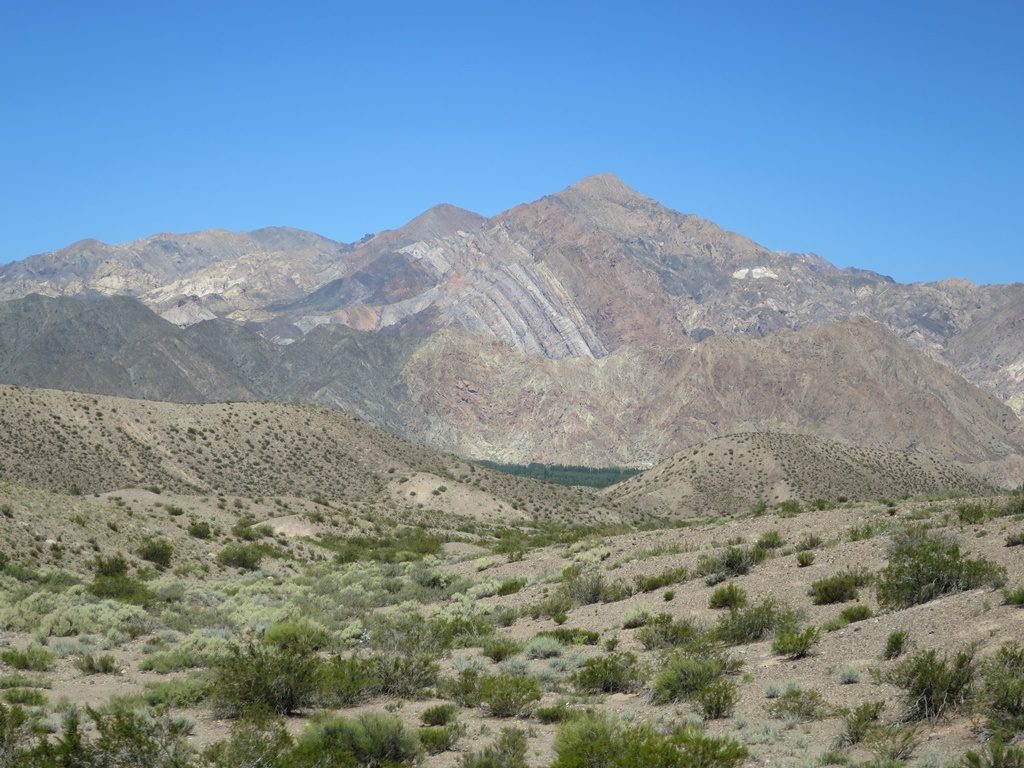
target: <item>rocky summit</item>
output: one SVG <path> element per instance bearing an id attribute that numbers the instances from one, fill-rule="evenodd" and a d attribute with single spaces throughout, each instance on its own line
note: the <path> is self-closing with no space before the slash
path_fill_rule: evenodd
<path id="1" fill-rule="evenodd" d="M 116 246 L 88 240 L 0 268 L 0 382 L 185 402 L 260 399 L 312 402 L 344 411 L 418 442 L 479 459 L 650 466 L 695 442 L 749 429 L 794 431 L 866 445 L 884 444 L 967 464 L 998 482 L 1020 482 L 1024 397 L 1024 285 L 975 285 L 961 280 L 906 285 L 870 271 L 837 268 L 819 256 L 772 251 L 697 216 L 670 210 L 609 175 L 598 174 L 555 194 L 488 218 L 441 204 L 405 225 L 347 244 L 290 228 L 155 236 Z"/>

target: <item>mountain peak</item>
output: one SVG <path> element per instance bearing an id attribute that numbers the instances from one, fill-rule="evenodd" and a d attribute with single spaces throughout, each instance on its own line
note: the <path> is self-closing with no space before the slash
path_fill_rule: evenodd
<path id="1" fill-rule="evenodd" d="M 600 173 L 585 178 L 571 185 L 557 195 L 559 197 L 579 197 L 587 199 L 619 203 L 647 199 L 612 173 Z"/>

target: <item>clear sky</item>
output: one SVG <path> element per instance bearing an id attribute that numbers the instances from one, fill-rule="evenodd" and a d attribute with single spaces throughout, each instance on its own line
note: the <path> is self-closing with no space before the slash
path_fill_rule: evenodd
<path id="1" fill-rule="evenodd" d="M 555 191 L 585 176 L 606 170 L 673 208 L 700 214 L 776 249 L 817 252 L 841 266 L 862 265 L 907 281 L 959 275 L 983 282 L 1024 280 L 1024 2 L 865 1 L 490 3 L 141 2 L 0 0 L 0 263 L 90 237 L 116 242 L 163 231 L 291 225 L 346 241 L 402 223 L 436 202 L 450 202 L 488 215 Z"/>

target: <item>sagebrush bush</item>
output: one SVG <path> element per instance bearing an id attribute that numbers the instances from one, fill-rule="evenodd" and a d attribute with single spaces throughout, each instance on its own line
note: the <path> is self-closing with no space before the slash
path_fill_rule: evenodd
<path id="1" fill-rule="evenodd" d="M 749 756 L 745 748 L 731 740 L 711 737 L 692 727 L 677 729 L 667 734 L 662 733 L 649 723 L 626 725 L 611 715 L 589 713 L 561 724 L 555 739 L 556 758 L 550 768 L 738 768 Z"/>
<path id="2" fill-rule="evenodd" d="M 879 575 L 876 588 L 879 603 L 886 608 L 903 608 L 927 602 L 941 596 L 986 586 L 996 588 L 1004 586 L 1007 572 L 1002 567 L 984 558 L 970 558 L 963 554 L 956 540 L 946 535 L 919 528 L 911 528 L 897 535 L 890 549 L 888 563 Z"/>
<path id="3" fill-rule="evenodd" d="M 238 568 L 244 570 L 256 570 L 260 565 L 263 557 L 262 550 L 257 546 L 233 543 L 224 546 L 217 556 L 217 560 L 222 566 Z"/>
<path id="4" fill-rule="evenodd" d="M 501 674 L 483 678 L 480 684 L 480 700 L 493 717 L 518 717 L 524 714 L 532 704 L 542 697 L 542 692 L 537 681 L 530 677 L 523 675 Z"/>
<path id="5" fill-rule="evenodd" d="M 595 693 L 605 693 L 628 692 L 635 690 L 642 684 L 644 673 L 636 656 L 631 653 L 616 652 L 588 659 L 574 676 L 575 684 L 581 691 Z"/>
<path id="6" fill-rule="evenodd" d="M 426 708 L 421 715 L 421 719 L 424 724 L 428 726 L 443 726 L 455 721 L 458 713 L 458 709 L 455 705 L 449 704 L 439 704 Z"/>
<path id="7" fill-rule="evenodd" d="M 843 714 L 843 730 L 838 739 L 840 747 L 854 746 L 861 743 L 879 720 L 881 713 L 885 706 L 885 701 L 875 701 L 862 704 Z"/>
<path id="8" fill-rule="evenodd" d="M 987 727 L 996 734 L 1004 734 L 1011 738 L 1018 733 L 1024 732 L 1024 647 L 1016 642 L 1010 642 L 1003 645 L 982 667 L 981 699 L 987 718 Z"/>
<path id="9" fill-rule="evenodd" d="M 459 764 L 460 768 L 529 768 L 526 760 L 527 746 L 527 740 L 526 735 L 522 730 L 514 728 L 504 728 L 494 742 L 481 750 L 468 753 L 463 756 Z"/>
<path id="10" fill-rule="evenodd" d="M 782 692 L 779 696 L 772 700 L 767 709 L 770 714 L 777 718 L 804 721 L 821 719 L 828 714 L 828 707 L 819 691 L 809 689 L 792 688 Z"/>
<path id="11" fill-rule="evenodd" d="M 496 636 L 486 640 L 482 647 L 482 654 L 495 662 L 501 662 L 519 653 L 523 648 L 519 642 L 511 638 L 504 636 Z"/>
<path id="12" fill-rule="evenodd" d="M 756 547 L 729 546 L 721 552 L 713 556 L 702 556 L 699 560 L 699 572 L 706 577 L 706 582 L 710 585 L 722 582 L 728 578 L 745 575 L 756 565 L 763 561 L 766 556 L 766 550 Z"/>
<path id="13" fill-rule="evenodd" d="M 739 645 L 761 641 L 780 629 L 795 629 L 799 621 L 800 614 L 787 604 L 769 598 L 755 605 L 732 611 L 727 615 L 722 617 L 714 627 L 713 634 L 716 639 L 730 645 Z"/>
<path id="14" fill-rule="evenodd" d="M 959 708 L 966 703 L 972 694 L 977 667 L 973 649 L 960 651 L 950 656 L 940 657 L 935 650 L 929 649 L 917 653 L 901 661 L 884 675 L 885 680 L 905 690 L 906 717 L 911 720 L 934 719 Z"/>
<path id="15" fill-rule="evenodd" d="M 786 629 L 781 629 L 776 633 L 772 646 L 773 652 L 779 655 L 784 655 L 791 659 L 801 659 L 809 656 L 820 640 L 820 630 L 816 627 L 809 627 L 801 631 Z"/>
<path id="16" fill-rule="evenodd" d="M 648 650 L 689 646 L 705 645 L 707 641 L 706 633 L 704 629 L 688 619 L 674 620 L 670 614 L 662 613 L 652 617 L 646 623 L 637 633 L 637 640 Z"/>
<path id="17" fill-rule="evenodd" d="M 422 750 L 415 732 L 406 729 L 397 717 L 383 713 L 364 713 L 353 719 L 335 716 L 324 716 L 313 721 L 299 737 L 293 751 L 293 758 L 297 766 L 337 765 L 370 766 L 411 766 L 419 760 Z"/>
<path id="18" fill-rule="evenodd" d="M 745 607 L 748 603 L 747 592 L 741 587 L 733 582 L 716 588 L 709 597 L 709 608 L 716 609 L 728 608 L 732 609 Z"/>
<path id="19" fill-rule="evenodd" d="M 636 592 L 644 593 L 648 592 L 652 592 L 670 585 L 684 581 L 688 578 L 689 574 L 688 569 L 684 567 L 677 567 L 664 570 L 658 574 L 648 575 L 638 575 L 635 579 Z"/>
<path id="20" fill-rule="evenodd" d="M 695 697 L 704 718 L 709 720 L 725 718 L 731 716 L 739 699 L 739 690 L 737 684 L 728 678 L 719 678 L 700 690 Z"/>
<path id="21" fill-rule="evenodd" d="M 111 674 L 118 671 L 118 666 L 113 656 L 107 654 L 96 656 L 92 654 L 84 654 L 75 659 L 75 667 L 86 675 L 107 674 Z"/>
<path id="22" fill-rule="evenodd" d="M 376 690 L 377 682 L 368 662 L 358 657 L 349 657 L 335 656 L 320 665 L 317 671 L 317 700 L 325 706 L 340 708 L 354 706 L 366 700 Z"/>
<path id="23" fill-rule="evenodd" d="M 862 604 L 856 604 L 845 608 L 841 611 L 840 616 L 846 623 L 854 623 L 868 619 L 872 616 L 872 612 L 869 606 Z"/>
<path id="24" fill-rule="evenodd" d="M 906 648 L 909 634 L 906 630 L 894 630 L 887 638 L 886 645 L 883 651 L 883 659 L 888 660 L 894 659 L 900 657 L 904 652 Z"/>
<path id="25" fill-rule="evenodd" d="M 465 733 L 467 727 L 458 723 L 452 723 L 442 726 L 429 726 L 418 728 L 417 737 L 424 750 L 429 754 L 434 755 L 452 750 L 457 742 Z"/>
<path id="26" fill-rule="evenodd" d="M 172 544 L 165 539 L 159 538 L 146 538 L 136 552 L 140 558 L 156 565 L 161 568 L 166 568 L 170 566 L 173 557 L 174 549 Z"/>
<path id="27" fill-rule="evenodd" d="M 726 661 L 720 657 L 676 653 L 665 658 L 652 680 L 652 701 L 657 704 L 666 704 L 694 698 L 699 692 L 728 672 L 734 671 L 735 663 Z"/>
<path id="28" fill-rule="evenodd" d="M 796 555 L 796 560 L 799 567 L 803 568 L 812 565 L 815 559 L 815 553 L 811 551 L 799 551 Z"/>
<path id="29" fill-rule="evenodd" d="M 328 639 L 327 630 L 323 627 L 308 621 L 300 619 L 290 619 L 273 624 L 264 631 L 263 642 L 276 647 L 295 647 L 319 650 L 325 647 Z"/>
<path id="30" fill-rule="evenodd" d="M 862 572 L 849 571 L 818 580 L 811 584 L 810 593 L 814 605 L 824 605 L 855 600 L 858 596 L 858 587 L 866 583 L 868 577 Z"/>
<path id="31" fill-rule="evenodd" d="M 37 644 L 31 644 L 23 650 L 9 649 L 0 652 L 0 660 L 15 670 L 45 672 L 50 669 L 54 661 L 54 654 L 47 649 Z"/>
<path id="32" fill-rule="evenodd" d="M 544 659 L 557 657 L 561 655 L 563 650 L 562 645 L 555 637 L 538 635 L 531 639 L 524 648 L 524 654 L 527 658 L 534 659 Z"/>
<path id="33" fill-rule="evenodd" d="M 287 715 L 309 706 L 314 702 L 320 676 L 320 662 L 313 649 L 288 647 L 274 648 L 261 643 L 250 643 L 244 646 L 231 645 L 228 654 L 215 666 L 212 695 L 216 708 L 226 715 L 235 717 L 248 713 L 273 713 Z"/>
<path id="34" fill-rule="evenodd" d="M 538 632 L 537 637 L 551 637 L 555 639 L 560 643 L 567 646 L 582 645 L 593 645 L 597 644 L 600 635 L 597 631 L 578 628 L 572 628 L 560 627 L 553 630 L 546 630 Z"/>

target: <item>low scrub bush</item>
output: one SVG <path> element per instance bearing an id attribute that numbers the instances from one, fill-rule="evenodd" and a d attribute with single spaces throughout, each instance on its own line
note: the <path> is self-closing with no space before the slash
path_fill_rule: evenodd
<path id="1" fill-rule="evenodd" d="M 550 768 L 739 768 L 749 754 L 744 747 L 729 739 L 710 737 L 694 727 L 676 729 L 665 735 L 649 723 L 627 725 L 610 715 L 590 713 L 570 720 L 561 725 L 555 739 L 556 758 Z"/>
<path id="2" fill-rule="evenodd" d="M 466 733 L 466 727 L 458 722 L 442 726 L 430 726 L 418 728 L 417 737 L 424 750 L 429 754 L 434 755 L 452 750 L 457 742 Z"/>
<path id="3" fill-rule="evenodd" d="M 525 647 L 524 654 L 528 659 L 544 659 L 557 657 L 562 654 L 562 645 L 556 638 L 549 636 L 542 636 L 538 635 L 530 640 Z"/>
<path id="4" fill-rule="evenodd" d="M 885 647 L 883 651 L 883 659 L 890 660 L 900 657 L 906 649 L 909 637 L 909 633 L 905 630 L 894 630 L 887 638 Z"/>
<path id="5" fill-rule="evenodd" d="M 695 698 L 705 719 L 719 719 L 731 716 L 739 699 L 739 692 L 737 684 L 731 680 L 724 678 L 720 678 L 699 691 Z"/>
<path id="6" fill-rule="evenodd" d="M 1022 531 L 1017 533 L 1008 535 L 1005 543 L 1007 547 L 1024 546 L 1024 531 Z"/>
<path id="7" fill-rule="evenodd" d="M 483 678 L 479 689 L 481 702 L 493 717 L 518 717 L 524 715 L 532 704 L 541 698 L 542 692 L 536 680 L 524 675 L 501 674 Z"/>
<path id="8" fill-rule="evenodd" d="M 823 605 L 839 603 L 857 599 L 858 595 L 858 587 L 863 586 L 870 580 L 866 573 L 855 571 L 849 571 L 818 580 L 812 583 L 810 593 L 814 605 Z"/>
<path id="9" fill-rule="evenodd" d="M 845 608 L 841 611 L 840 616 L 846 623 L 854 623 L 868 619 L 872 616 L 872 612 L 869 606 L 862 604 L 857 604 Z"/>
<path id="10" fill-rule="evenodd" d="M 740 645 L 764 640 L 775 632 L 784 629 L 795 629 L 799 621 L 799 613 L 787 604 L 771 599 L 766 599 L 760 603 L 745 608 L 732 611 L 727 615 L 722 617 L 713 629 L 713 637 L 729 645 Z"/>
<path id="11" fill-rule="evenodd" d="M 878 722 L 885 705 L 885 701 L 875 701 L 862 704 L 852 710 L 846 711 L 843 715 L 843 729 L 838 739 L 839 746 L 844 747 L 854 746 L 860 744 Z"/>
<path id="12" fill-rule="evenodd" d="M 578 628 L 572 628 L 560 627 L 553 630 L 545 630 L 538 633 L 536 637 L 552 637 L 560 643 L 567 646 L 596 645 L 600 636 L 597 631 Z"/>
<path id="13" fill-rule="evenodd" d="M 592 658 L 587 660 L 574 676 L 574 682 L 581 691 L 592 693 L 605 693 L 628 692 L 635 690 L 642 684 L 644 673 L 635 655 L 631 653 L 618 652 Z"/>
<path id="14" fill-rule="evenodd" d="M 890 549 L 888 564 L 880 574 L 877 583 L 877 596 L 880 604 L 887 608 L 903 608 L 927 602 L 941 596 L 986 586 L 996 588 L 1003 586 L 1006 580 L 1005 568 L 983 558 L 971 558 L 964 555 L 954 538 L 920 528 L 911 528 L 897 536 Z"/>
<path id="15" fill-rule="evenodd" d="M 774 653 L 786 656 L 791 659 L 801 659 L 810 655 L 820 640 L 820 630 L 816 627 L 809 627 L 801 631 L 786 629 L 781 629 L 776 633 L 772 647 Z"/>
<path id="16" fill-rule="evenodd" d="M 449 704 L 439 704 L 430 707 L 423 711 L 421 715 L 421 719 L 424 724 L 428 726 L 442 726 L 447 725 L 455 721 L 458 713 L 458 709 L 455 705 Z"/>
<path id="17" fill-rule="evenodd" d="M 217 558 L 218 563 L 226 567 L 232 567 L 249 571 L 257 569 L 261 565 L 263 554 L 259 547 L 251 545 L 233 543 L 227 545 L 218 553 Z"/>
<path id="18" fill-rule="evenodd" d="M 994 737 L 981 753 L 972 750 L 965 753 L 959 765 L 963 768 L 1024 768 L 1024 747 L 1007 745 L 1002 737 Z"/>
<path id="19" fill-rule="evenodd" d="M 815 553 L 810 551 L 799 551 L 796 556 L 797 565 L 802 568 L 811 566 L 815 560 Z"/>
<path id="20" fill-rule="evenodd" d="M 737 663 L 714 655 L 707 656 L 676 653 L 665 658 L 652 681 L 652 701 L 657 704 L 665 704 L 692 699 L 704 689 L 727 673 L 734 672 L 737 668 Z"/>
<path id="21" fill-rule="evenodd" d="M 649 575 L 640 575 L 635 578 L 636 592 L 644 593 L 656 591 L 663 588 L 686 580 L 689 575 L 688 569 L 684 567 L 678 567 L 665 570 L 657 574 Z"/>
<path id="22" fill-rule="evenodd" d="M 482 654 L 496 662 L 501 662 L 519 653 L 522 649 L 522 645 L 511 638 L 503 636 L 496 636 L 486 640 L 482 647 Z"/>
<path id="23" fill-rule="evenodd" d="M 410 766 L 419 761 L 422 750 L 415 732 L 405 728 L 400 720 L 393 715 L 381 713 L 364 713 L 353 719 L 335 716 L 322 717 L 311 723 L 299 737 L 292 755 L 295 765 L 303 767 L 324 765 L 351 766 Z"/>
<path id="24" fill-rule="evenodd" d="M 768 705 L 768 712 L 775 717 L 788 720 L 807 721 L 820 719 L 828 715 L 828 708 L 820 692 L 810 689 L 791 688 L 783 692 Z"/>
<path id="25" fill-rule="evenodd" d="M 661 613 L 651 618 L 637 633 L 637 640 L 648 650 L 700 645 L 707 643 L 706 634 L 703 629 L 688 619 L 673 620 L 671 614 Z"/>
<path id="26" fill-rule="evenodd" d="M 314 701 L 320 677 L 319 659 L 311 649 L 290 647 L 274 648 L 261 643 L 250 643 L 244 646 L 231 645 L 227 655 L 214 669 L 212 695 L 216 708 L 226 715 L 235 717 L 249 713 L 271 713 L 287 715 L 309 706 Z"/>
<path id="27" fill-rule="evenodd" d="M 46 648 L 36 644 L 31 644 L 24 650 L 8 649 L 0 653 L 0 660 L 15 670 L 45 672 L 51 668 L 54 660 L 54 654 Z"/>
<path id="28" fill-rule="evenodd" d="M 921 651 L 903 660 L 883 675 L 883 679 L 905 690 L 906 717 L 911 720 L 934 719 L 959 708 L 967 702 L 972 693 L 977 669 L 973 649 L 969 649 L 941 658 L 935 650 Z"/>
<path id="29" fill-rule="evenodd" d="M 1008 605 L 1024 606 L 1024 586 L 1009 590 L 1005 590 L 1003 593 L 1004 603 Z"/>
<path id="30" fill-rule="evenodd" d="M 733 609 L 745 607 L 748 603 L 748 599 L 746 591 L 741 587 L 733 583 L 730 583 L 716 588 L 709 597 L 709 607 L 713 609 L 719 609 L 726 608 Z"/>
<path id="31" fill-rule="evenodd" d="M 170 566 L 173 556 L 174 549 L 172 544 L 167 540 L 160 538 L 147 538 L 142 544 L 136 552 L 140 558 L 156 565 L 160 568 L 166 568 Z"/>
<path id="32" fill-rule="evenodd" d="M 75 659 L 75 667 L 86 675 L 107 674 L 112 674 L 118 672 L 118 666 L 113 656 L 107 654 L 96 656 L 92 654 L 84 654 Z"/>
<path id="33" fill-rule="evenodd" d="M 982 682 L 980 696 L 984 711 L 987 716 L 987 726 L 993 733 L 1006 735 L 1011 738 L 1016 734 L 1024 732 L 1024 647 L 1014 641 L 1003 645 L 982 667 L 981 674 Z"/>
<path id="34" fill-rule="evenodd" d="M 721 552 L 713 556 L 702 556 L 699 561 L 699 573 L 706 577 L 706 583 L 712 585 L 722 582 L 729 578 L 747 574 L 756 565 L 763 561 L 766 555 L 766 550 L 755 547 L 750 548 L 737 546 L 730 546 Z"/>
<path id="35" fill-rule="evenodd" d="M 522 730 L 514 728 L 505 728 L 494 742 L 481 750 L 468 753 L 463 756 L 459 764 L 459 768 L 529 768 L 526 760 L 527 748 L 527 740 L 526 735 Z"/>

